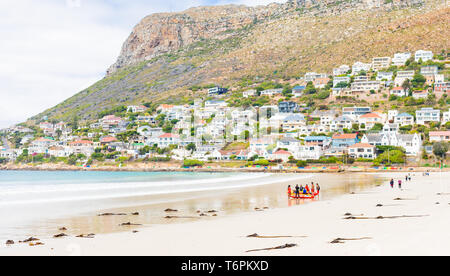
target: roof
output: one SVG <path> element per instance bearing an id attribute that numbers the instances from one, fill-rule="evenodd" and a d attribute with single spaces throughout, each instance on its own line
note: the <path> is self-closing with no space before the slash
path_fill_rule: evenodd
<path id="1" fill-rule="evenodd" d="M 397 115 L 397 117 L 413 117 L 411 114 L 407 113 L 404 113 Z"/>
<path id="2" fill-rule="evenodd" d="M 52 142 L 55 140 L 46 138 L 41 137 L 41 138 L 36 139 L 35 142 Z"/>
<path id="3" fill-rule="evenodd" d="M 280 150 L 274 153 L 272 154 L 277 155 L 293 155 L 289 152 L 284 150 Z"/>
<path id="4" fill-rule="evenodd" d="M 171 133 L 166 133 L 160 136 L 158 137 L 161 138 L 179 138 L 179 136 Z"/>
<path id="5" fill-rule="evenodd" d="M 351 134 L 335 134 L 333 137 L 333 139 L 356 139 L 358 135 L 357 133 L 353 133 Z"/>
<path id="6" fill-rule="evenodd" d="M 367 143 L 358 143 L 349 147 L 350 148 L 373 148 L 376 146 L 373 146 Z"/>
<path id="7" fill-rule="evenodd" d="M 305 141 L 309 141 L 324 140 L 330 139 L 329 137 L 325 136 L 309 136 L 305 138 Z"/>
<path id="8" fill-rule="evenodd" d="M 378 114 L 374 113 L 369 113 L 367 114 L 363 115 L 359 118 L 381 118 Z"/>
<path id="9" fill-rule="evenodd" d="M 69 145 L 82 144 L 93 144 L 93 143 L 92 141 L 84 140 L 79 140 L 77 141 L 76 141 L 69 143 Z"/>
<path id="10" fill-rule="evenodd" d="M 450 131 L 437 131 L 433 132 L 430 132 L 429 135 L 432 136 L 450 136 Z"/>
<path id="11" fill-rule="evenodd" d="M 116 137 L 110 136 L 106 136 L 108 137 L 103 137 L 101 140 L 102 143 L 108 143 L 118 141 Z"/>

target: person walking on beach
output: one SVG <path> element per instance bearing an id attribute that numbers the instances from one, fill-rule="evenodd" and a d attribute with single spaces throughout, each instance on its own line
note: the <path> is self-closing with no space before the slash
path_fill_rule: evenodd
<path id="1" fill-rule="evenodd" d="M 390 184 L 392 189 L 393 187 L 394 189 L 394 183 L 395 185 L 394 180 L 395 179 L 391 179 Z"/>
<path id="2" fill-rule="evenodd" d="M 400 180 L 398 181 L 399 189 L 402 189 L 402 180 Z"/>
<path id="3" fill-rule="evenodd" d="M 321 188 L 317 182 L 316 188 L 318 194 L 319 193 L 320 193 Z"/>
<path id="4" fill-rule="evenodd" d="M 292 196 L 292 192 L 291 185 L 289 185 L 288 188 L 288 196 L 291 197 Z"/>

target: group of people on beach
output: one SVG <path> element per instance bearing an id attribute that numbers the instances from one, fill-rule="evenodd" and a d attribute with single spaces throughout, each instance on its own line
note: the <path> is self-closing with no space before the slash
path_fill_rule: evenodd
<path id="1" fill-rule="evenodd" d="M 311 185 L 306 184 L 308 185 L 305 186 L 301 185 L 296 185 L 294 192 L 295 197 L 300 197 L 300 195 L 309 195 L 314 196 L 320 193 L 321 188 L 319 184 L 314 184 L 314 182 L 312 182 Z M 292 195 L 293 193 L 291 185 L 289 185 L 288 188 L 288 195 Z"/>
<path id="2" fill-rule="evenodd" d="M 412 179 L 411 175 L 407 175 L 405 178 L 405 183 L 409 181 L 412 181 Z M 403 183 L 401 179 L 399 179 L 398 182 L 399 189 L 403 189 L 402 188 Z M 394 188 L 395 184 L 395 180 L 393 179 L 392 178 L 390 182 L 391 188 Z"/>

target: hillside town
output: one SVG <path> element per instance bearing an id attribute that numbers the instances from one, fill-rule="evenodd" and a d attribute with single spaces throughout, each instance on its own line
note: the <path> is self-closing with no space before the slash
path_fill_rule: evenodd
<path id="1" fill-rule="evenodd" d="M 122 167 L 129 162 L 159 162 L 180 161 L 184 167 L 202 166 L 212 162 L 233 162 L 241 166 L 264 166 L 289 164 L 303 168 L 309 164 L 352 164 L 356 162 L 376 166 L 397 164 L 402 165 L 433 166 L 440 160 L 446 158 L 450 140 L 450 88 L 448 53 L 435 54 L 431 51 L 419 50 L 414 53 L 398 53 L 391 57 L 375 57 L 368 63 L 357 61 L 351 66 L 342 65 L 328 73 L 309 72 L 289 84 L 270 81 L 250 84 L 246 87 L 230 88 L 212 85 L 200 88 L 205 90 L 204 97 L 193 99 L 191 103 L 179 104 L 140 103 L 127 106 L 118 106 L 99 112 L 97 120 L 88 122 L 75 119 L 66 122 L 43 117 L 40 122 L 19 124 L 1 131 L 0 163 L 63 163 L 85 167 L 107 164 Z"/>

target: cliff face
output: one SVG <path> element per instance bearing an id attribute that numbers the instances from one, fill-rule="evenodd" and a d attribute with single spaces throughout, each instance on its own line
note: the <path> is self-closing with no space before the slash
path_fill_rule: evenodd
<path id="1" fill-rule="evenodd" d="M 154 58 L 162 54 L 170 53 L 203 39 L 215 39 L 222 40 L 232 35 L 234 31 L 254 23 L 282 16 L 296 11 L 300 11 L 316 15 L 323 14 L 337 14 L 357 9 L 381 8 L 386 9 L 411 5 L 420 4 L 423 0 L 397 0 L 387 4 L 382 0 L 349 0 L 345 1 L 337 0 L 291 0 L 284 4 L 273 4 L 266 6 L 252 7 L 232 5 L 194 8 L 178 13 L 163 13 L 150 15 L 143 19 L 134 29 L 124 44 L 117 62 L 108 69 L 108 75 L 121 68 Z"/>
<path id="2" fill-rule="evenodd" d="M 175 51 L 200 40 L 213 38 L 222 40 L 230 36 L 233 31 L 241 28 L 269 16 L 281 13 L 283 10 L 283 5 L 272 5 L 265 7 L 252 7 L 228 5 L 229 6 L 209 7 L 203 7 L 193 8 L 181 13 L 174 13 L 154 14 L 146 17 L 136 26 L 124 44 L 120 55 L 117 61 L 108 71 L 109 74 L 115 72 L 117 69 L 143 61 L 152 59 L 160 55 Z"/>
<path id="3" fill-rule="evenodd" d="M 199 92 L 192 92 L 187 88 L 199 85 L 214 84 L 237 88 L 247 80 L 267 80 L 296 78 L 308 71 L 330 72 L 335 65 L 352 64 L 356 61 L 370 62 L 372 57 L 390 55 L 399 52 L 428 49 L 437 53 L 450 48 L 449 39 L 450 8 L 448 3 L 439 0 L 423 3 L 419 0 L 363 0 L 296 0 L 282 4 L 254 7 L 229 5 L 225 6 L 193 8 L 183 12 L 156 14 L 146 17 L 135 27 L 127 40 L 117 61 L 109 70 L 105 78 L 60 104 L 36 116 L 35 120 L 46 116 L 57 119 L 68 120 L 76 116 L 82 119 L 96 119 L 98 112 L 118 105 L 152 102 L 180 103 L 199 96 Z"/>

